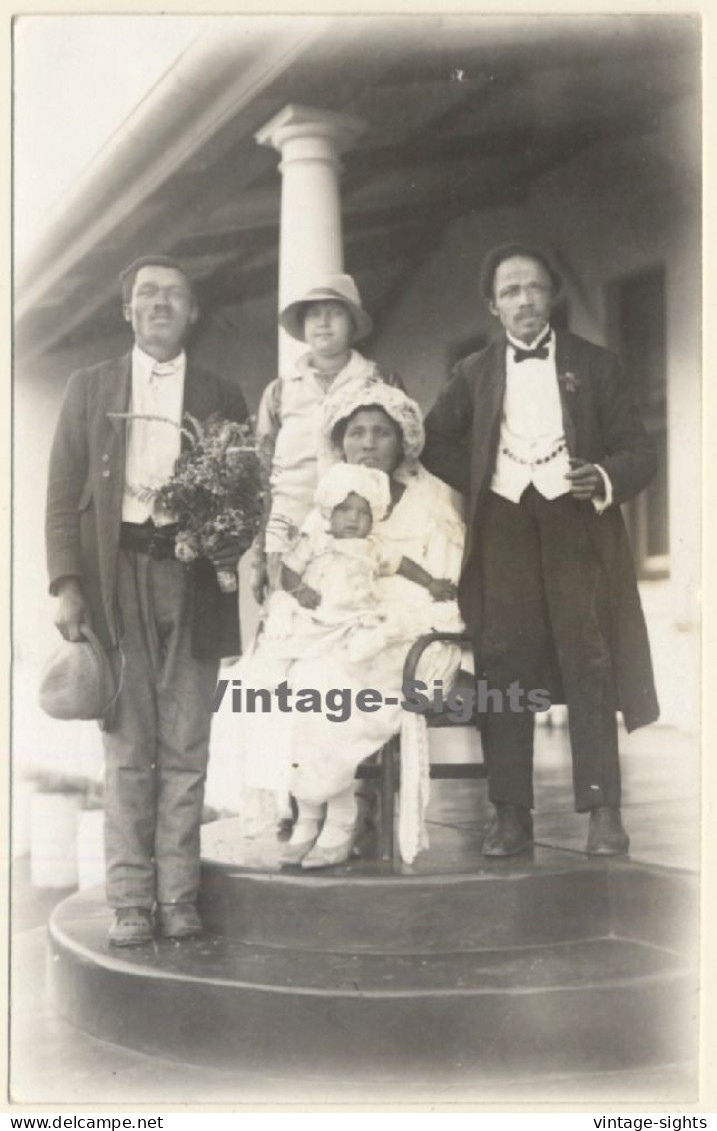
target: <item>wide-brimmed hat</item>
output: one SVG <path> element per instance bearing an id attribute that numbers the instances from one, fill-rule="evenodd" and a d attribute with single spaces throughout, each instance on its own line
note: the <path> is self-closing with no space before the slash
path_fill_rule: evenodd
<path id="1" fill-rule="evenodd" d="M 84 720 L 103 719 L 113 704 L 116 697 L 116 681 L 109 661 L 100 641 L 88 626 L 82 625 L 83 641 L 71 642 L 63 639 L 46 664 L 42 674 L 38 698 L 40 707 L 52 718 L 64 720 Z"/>
<path id="2" fill-rule="evenodd" d="M 355 327 L 351 342 L 356 342 L 369 334 L 373 326 L 372 319 L 363 308 L 357 287 L 352 277 L 345 274 L 326 274 L 314 280 L 309 287 L 287 305 L 280 313 L 279 322 L 286 332 L 299 341 L 306 342 L 304 330 L 305 307 L 309 304 L 322 301 L 337 301 L 343 303 L 351 314 Z"/>

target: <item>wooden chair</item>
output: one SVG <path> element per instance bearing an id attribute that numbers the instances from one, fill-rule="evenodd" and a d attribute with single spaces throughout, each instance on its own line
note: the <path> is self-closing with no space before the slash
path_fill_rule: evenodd
<path id="1" fill-rule="evenodd" d="M 400 785 L 400 738 L 396 734 L 374 755 L 359 765 L 356 775 L 358 779 L 377 781 L 379 785 L 380 809 L 379 840 L 380 859 L 390 862 L 394 857 L 394 821 L 395 797 Z M 403 687 L 415 680 L 418 663 L 425 649 L 436 641 L 472 646 L 472 637 L 462 633 L 434 632 L 419 637 L 409 651 L 404 664 Z M 475 675 L 460 668 L 451 692 L 459 697 L 462 690 L 473 695 L 473 710 L 467 719 L 458 723 L 447 718 L 445 712 L 427 711 L 425 717 L 428 728 L 442 728 L 460 726 L 477 727 L 477 714 L 475 704 Z M 430 765 L 430 779 L 485 779 L 488 773 L 484 763 L 447 762 Z"/>

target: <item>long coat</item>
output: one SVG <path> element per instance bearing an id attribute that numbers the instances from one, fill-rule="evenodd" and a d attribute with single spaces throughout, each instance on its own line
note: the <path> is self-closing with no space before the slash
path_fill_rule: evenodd
<path id="1" fill-rule="evenodd" d="M 93 627 L 107 648 L 117 647 L 121 633 L 116 598 L 116 578 L 125 476 L 127 421 L 114 418 L 109 414 L 129 412 L 131 388 L 131 354 L 76 371 L 68 382 L 51 450 L 46 519 L 47 558 L 51 592 L 63 576 L 77 575 L 92 613 Z M 194 587 L 192 646 L 195 658 L 214 658 L 237 654 L 240 649 L 237 596 L 220 591 L 213 565 L 204 558 L 193 563 Z M 233 421 L 244 422 L 249 415 L 242 393 L 236 385 L 188 362 L 185 376 L 184 411 L 202 420 L 214 413 Z"/>
<path id="2" fill-rule="evenodd" d="M 648 641 L 627 534 L 619 506 L 637 495 L 653 477 L 657 463 L 630 388 L 614 354 L 571 333 L 556 333 L 556 363 L 566 441 L 571 456 L 602 465 L 613 487 L 613 504 L 599 516 L 590 503 L 584 505 L 585 521 L 609 580 L 611 651 L 619 706 L 629 731 L 655 720 L 659 714 Z M 426 445 L 422 459 L 427 468 L 468 497 L 467 534 L 458 600 L 466 622 L 474 632 L 480 626 L 483 598 L 480 564 L 481 513 L 495 467 L 506 384 L 506 347 L 504 338 L 459 362 L 426 420 Z"/>

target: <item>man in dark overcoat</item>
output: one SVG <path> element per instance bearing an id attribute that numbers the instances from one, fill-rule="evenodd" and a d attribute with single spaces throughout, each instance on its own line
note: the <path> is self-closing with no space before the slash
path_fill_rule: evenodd
<path id="1" fill-rule="evenodd" d="M 630 845 L 620 814 L 621 791 L 616 712 L 621 710 L 628 731 L 656 720 L 658 712 L 647 633 L 620 505 L 640 493 L 655 473 L 655 459 L 629 385 L 614 354 L 575 335 L 551 329 L 550 315 L 561 285 L 558 273 L 542 251 L 514 243 L 494 250 L 485 258 L 481 281 L 483 296 L 505 331 L 498 341 L 459 362 L 426 420 L 425 466 L 467 497 L 467 537 L 459 593 L 461 609 L 474 638 L 476 672 L 487 681 L 486 712 L 482 720 L 482 739 L 495 813 L 482 848 L 489 857 L 517 854 L 532 846 L 532 782 L 534 715 L 527 698 L 530 690 L 549 690 L 553 702 L 567 702 L 576 810 L 590 813 L 587 852 L 602 855 L 624 854 Z"/>
<path id="2" fill-rule="evenodd" d="M 134 333 L 134 347 L 126 356 L 75 372 L 68 382 L 51 452 L 46 529 L 50 590 L 57 598 L 56 626 L 67 640 L 80 641 L 84 624 L 90 624 L 103 643 L 116 673 L 118 693 L 104 720 L 106 885 L 108 904 L 115 910 L 109 941 L 116 946 L 150 943 L 156 927 L 161 937 L 182 939 L 202 932 L 196 905 L 199 881 L 199 840 L 213 696 L 220 657 L 239 653 L 238 594 L 220 591 L 216 569 L 236 569 L 241 546 L 227 541 L 212 559 L 185 564 L 174 557 L 176 524 L 153 503 L 151 491 L 168 480 L 184 440 L 179 428 L 185 413 L 202 420 L 213 414 L 238 422 L 248 419 L 246 405 L 239 386 L 193 364 L 183 349 L 198 312 L 192 283 L 179 262 L 161 255 L 138 259 L 122 276 L 123 312 Z"/>

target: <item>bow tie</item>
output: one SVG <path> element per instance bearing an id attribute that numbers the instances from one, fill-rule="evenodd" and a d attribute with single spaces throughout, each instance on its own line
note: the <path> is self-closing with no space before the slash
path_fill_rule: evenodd
<path id="1" fill-rule="evenodd" d="M 525 360 L 534 358 L 541 359 L 547 359 L 549 355 L 548 345 L 551 337 L 551 331 L 549 328 L 546 333 L 534 347 L 529 349 L 524 349 L 513 345 L 515 363 L 519 363 Z"/>

